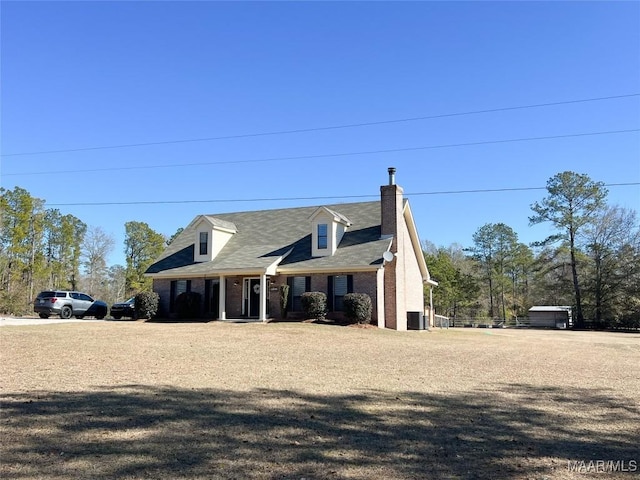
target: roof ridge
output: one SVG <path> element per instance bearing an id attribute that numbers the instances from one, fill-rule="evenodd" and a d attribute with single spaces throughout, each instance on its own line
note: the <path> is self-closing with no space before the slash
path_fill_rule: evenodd
<path id="1" fill-rule="evenodd" d="M 379 199 L 374 201 L 362 202 L 347 202 L 335 204 L 327 204 L 303 206 L 270 209 L 248 210 L 230 212 L 220 213 L 213 213 L 203 214 L 203 216 L 215 217 L 219 217 L 223 215 L 234 215 L 252 213 L 267 212 L 290 211 L 309 209 L 316 209 L 324 207 L 331 209 L 335 209 L 341 206 L 366 205 L 369 204 L 380 204 Z"/>

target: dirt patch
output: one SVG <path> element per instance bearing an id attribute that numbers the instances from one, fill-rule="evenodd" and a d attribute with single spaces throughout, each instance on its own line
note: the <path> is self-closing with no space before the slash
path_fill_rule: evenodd
<path id="1" fill-rule="evenodd" d="M 607 478 L 632 478 L 624 469 L 640 468 L 637 447 L 640 440 L 640 373 L 640 339 L 638 335 L 585 332 L 450 329 L 402 333 L 376 329 L 346 328 L 309 323 L 236 324 L 232 323 L 157 324 L 141 322 L 94 322 L 39 326 L 5 327 L 0 329 L 2 373 L 2 405 L 0 477 L 13 479 L 124 478 L 254 479 L 301 478 L 317 479 L 372 478 L 576 479 L 607 470 Z"/>

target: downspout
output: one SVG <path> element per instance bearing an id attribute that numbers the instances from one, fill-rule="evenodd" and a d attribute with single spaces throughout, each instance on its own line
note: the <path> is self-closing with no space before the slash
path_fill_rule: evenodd
<path id="1" fill-rule="evenodd" d="M 226 277 L 220 274 L 219 281 L 219 309 L 218 316 L 220 320 L 226 320 Z"/>

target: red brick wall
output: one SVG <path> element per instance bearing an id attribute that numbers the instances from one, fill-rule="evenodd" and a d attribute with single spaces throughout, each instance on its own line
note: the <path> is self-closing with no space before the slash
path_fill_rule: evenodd
<path id="1" fill-rule="evenodd" d="M 236 277 L 226 277 L 226 317 L 230 319 L 242 317 L 242 302 L 243 276 Z M 371 297 L 373 307 L 372 316 L 372 322 L 377 322 L 377 313 L 375 307 L 377 301 L 376 288 L 376 272 L 358 272 L 354 273 L 344 272 L 336 272 L 335 275 L 353 275 L 353 292 L 358 293 L 365 293 Z M 287 277 L 286 275 L 268 277 L 271 282 L 269 288 L 268 309 L 270 318 L 281 318 L 279 299 L 279 286 L 286 283 Z M 153 290 L 160 295 L 160 315 L 169 316 L 171 284 L 172 279 L 153 279 Z M 311 291 L 318 291 L 328 294 L 328 274 L 312 274 L 311 279 Z M 204 302 L 205 294 L 204 290 L 205 280 L 201 278 L 191 279 L 191 291 L 201 293 Z M 333 317 L 342 318 L 341 312 L 335 312 Z M 294 311 L 292 317 L 296 316 Z"/>
<path id="2" fill-rule="evenodd" d="M 376 286 L 376 272 L 356 272 L 352 273 L 346 271 L 331 273 L 331 275 L 353 275 L 353 293 L 364 293 L 370 296 L 373 305 L 372 316 L 372 322 L 377 322 L 377 313 L 375 306 L 377 301 Z M 310 287 L 311 291 L 316 291 L 328 294 L 328 278 L 329 274 L 314 274 L 310 275 L 295 275 L 298 276 L 311 276 L 311 283 Z M 279 292 L 271 292 L 270 300 L 271 306 L 271 317 L 280 318 L 279 296 Z M 273 282 L 272 286 L 278 286 L 286 283 L 289 276 L 285 275 L 279 275 L 271 278 Z M 328 318 L 342 319 L 344 315 L 340 312 L 329 313 Z M 302 317 L 296 312 L 291 312 L 290 317 L 295 318 Z"/>

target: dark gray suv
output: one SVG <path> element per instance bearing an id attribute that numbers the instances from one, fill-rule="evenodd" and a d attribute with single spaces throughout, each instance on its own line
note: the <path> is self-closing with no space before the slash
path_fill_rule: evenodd
<path id="1" fill-rule="evenodd" d="M 58 315 L 63 319 L 68 319 L 74 316 L 79 319 L 88 316 L 92 316 L 98 319 L 103 319 L 107 314 L 108 307 L 106 303 L 99 300 L 95 300 L 90 296 L 82 292 L 70 291 L 57 291 L 51 290 L 41 292 L 34 301 L 34 312 L 38 313 L 41 318 L 47 318 L 52 315 Z"/>

